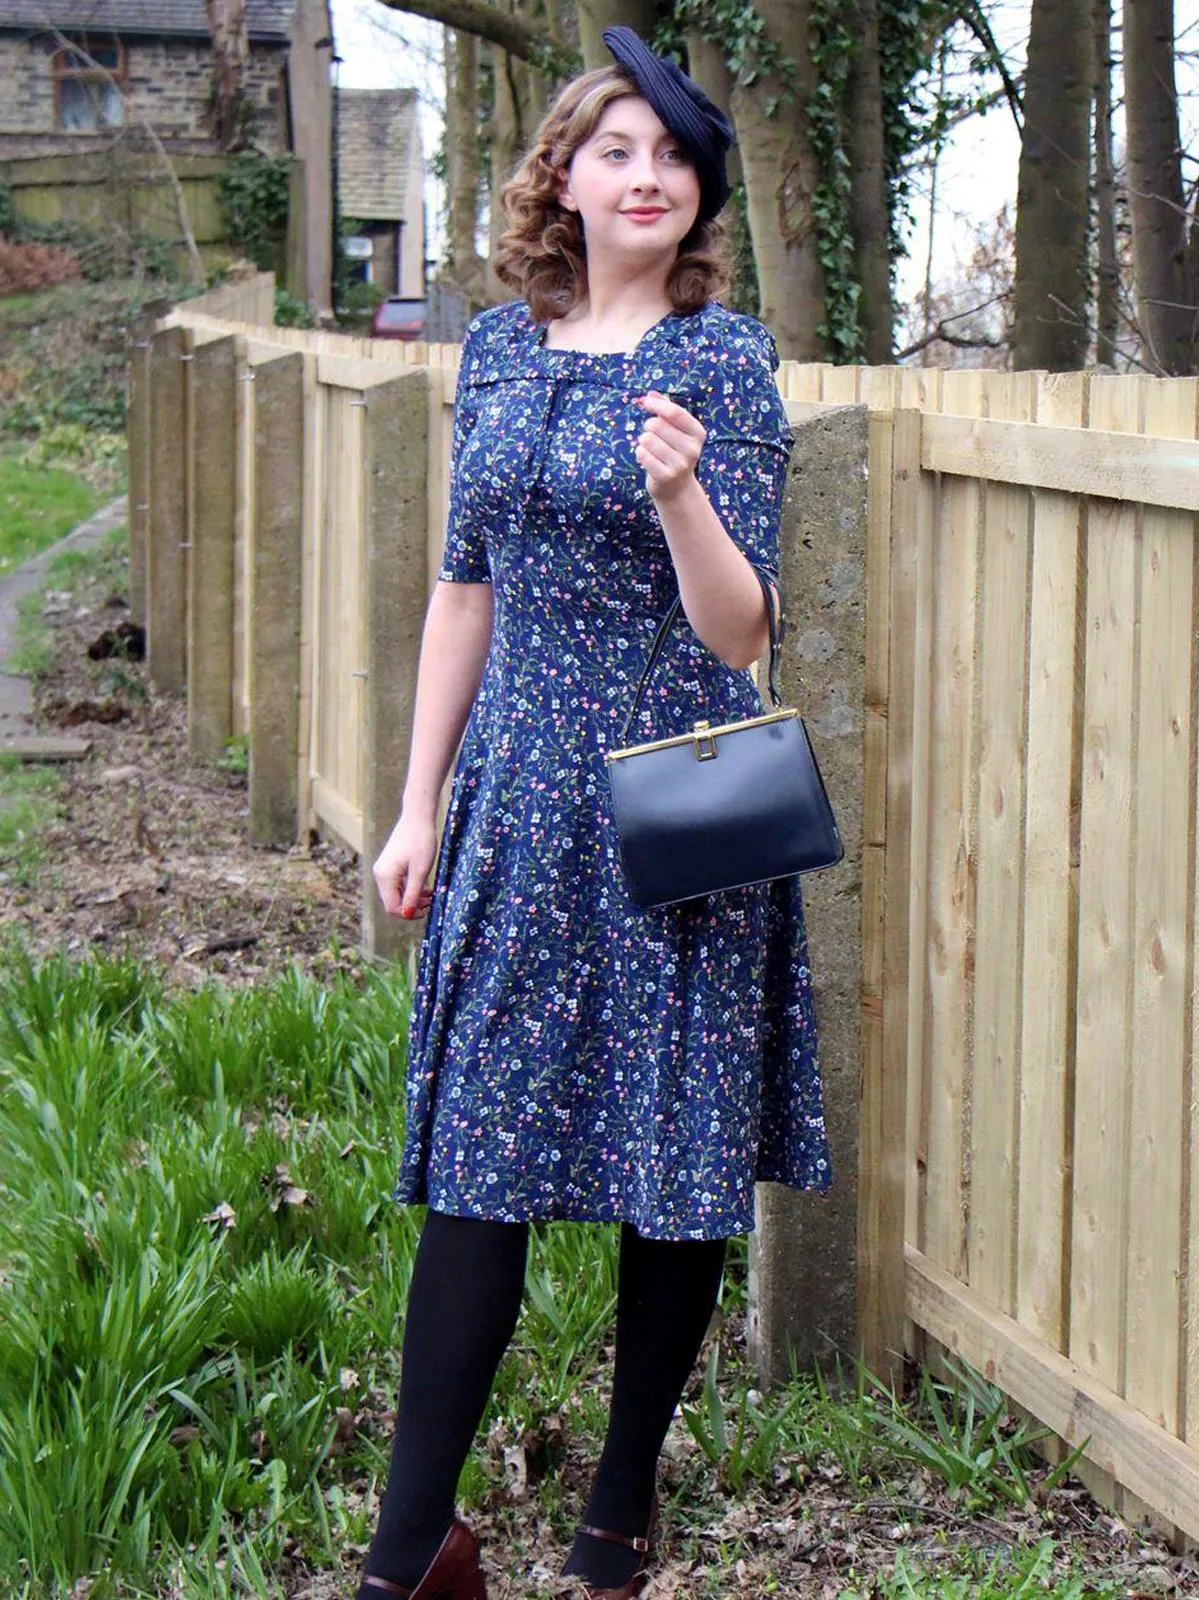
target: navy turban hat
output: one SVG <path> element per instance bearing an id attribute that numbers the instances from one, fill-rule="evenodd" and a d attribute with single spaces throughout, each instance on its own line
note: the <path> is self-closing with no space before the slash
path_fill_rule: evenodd
<path id="1" fill-rule="evenodd" d="M 736 139 L 731 123 L 690 77 L 671 61 L 653 53 L 631 28 L 619 26 L 604 30 L 603 40 L 618 63 L 632 74 L 644 99 L 649 103 L 663 124 L 678 138 L 694 162 L 701 189 L 698 221 L 710 221 L 721 210 L 731 193 L 726 174 L 726 153 Z"/>

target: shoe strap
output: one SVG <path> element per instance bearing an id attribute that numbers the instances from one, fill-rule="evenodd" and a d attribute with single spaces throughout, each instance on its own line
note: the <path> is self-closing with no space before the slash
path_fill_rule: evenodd
<path id="1" fill-rule="evenodd" d="M 640 1554 L 647 1554 L 652 1547 L 649 1536 L 631 1537 L 583 1524 L 579 1524 L 579 1532 L 594 1539 L 614 1543 L 633 1550 Z"/>
<path id="2" fill-rule="evenodd" d="M 393 1595 L 401 1597 L 401 1600 L 409 1600 L 412 1591 L 383 1578 L 373 1575 L 363 1575 L 360 1580 L 361 1585 L 374 1587 Z"/>

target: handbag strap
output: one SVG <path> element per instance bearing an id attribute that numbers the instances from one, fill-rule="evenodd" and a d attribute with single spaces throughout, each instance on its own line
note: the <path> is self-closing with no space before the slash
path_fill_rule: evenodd
<path id="1" fill-rule="evenodd" d="M 768 680 L 768 690 L 772 704 L 777 709 L 782 706 L 779 684 L 779 666 L 786 628 L 786 618 L 783 591 L 775 579 L 762 568 L 751 563 L 752 568 L 760 583 L 765 600 L 770 638 Z M 676 595 L 659 626 L 636 689 L 618 741 L 622 745 L 626 742 L 649 677 L 660 655 L 670 628 L 681 608 L 681 597 Z"/>

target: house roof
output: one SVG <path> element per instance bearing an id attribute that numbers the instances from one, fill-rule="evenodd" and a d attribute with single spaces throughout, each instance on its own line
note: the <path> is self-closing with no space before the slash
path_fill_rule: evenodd
<path id="1" fill-rule="evenodd" d="M 391 221 L 412 220 L 411 212 L 421 204 L 421 195 L 408 196 L 409 142 L 418 135 L 416 89 L 389 90 L 341 90 L 338 95 L 339 195 L 341 214 L 362 221 Z"/>
<path id="2" fill-rule="evenodd" d="M 74 34 L 82 32 L 209 37 L 204 0 L 0 0 L 0 31 L 40 32 L 51 28 Z M 296 0 L 246 0 L 247 27 L 250 39 L 286 41 Z"/>

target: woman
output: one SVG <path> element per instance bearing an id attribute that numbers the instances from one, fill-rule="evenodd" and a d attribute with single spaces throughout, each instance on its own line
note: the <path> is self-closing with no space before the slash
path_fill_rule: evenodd
<path id="1" fill-rule="evenodd" d="M 639 912 L 624 890 L 604 771 L 659 620 L 677 592 L 685 609 L 656 667 L 630 743 L 756 713 L 761 705 L 747 669 L 765 649 L 769 629 L 756 565 L 777 572 L 779 508 L 792 440 L 773 376 L 778 358 L 766 329 L 716 302 L 728 283 L 721 227 L 730 125 L 689 79 L 622 27 L 604 34 L 618 65 L 587 73 L 563 89 L 502 197 L 510 225 L 499 244 L 497 272 L 526 298 L 485 311 L 468 328 L 458 381 L 450 521 L 443 564 L 426 619 L 404 809 L 374 871 L 389 913 L 428 915 L 410 1035 L 409 1124 L 397 1197 L 430 1206 L 414 1266 L 391 1477 L 358 1600 L 396 1593 L 418 1600 L 478 1600 L 485 1592 L 475 1539 L 453 1513 L 456 1484 L 520 1310 L 529 1221 L 567 1218 L 621 1223 L 616 1365 L 609 1432 L 566 1571 L 592 1600 L 634 1597 L 647 1582 L 658 1454 L 717 1301 L 726 1239 L 752 1228 L 755 1178 L 823 1189 L 829 1182 L 802 911 L 796 879 Z M 433 889 L 436 801 L 465 727 Z"/>

